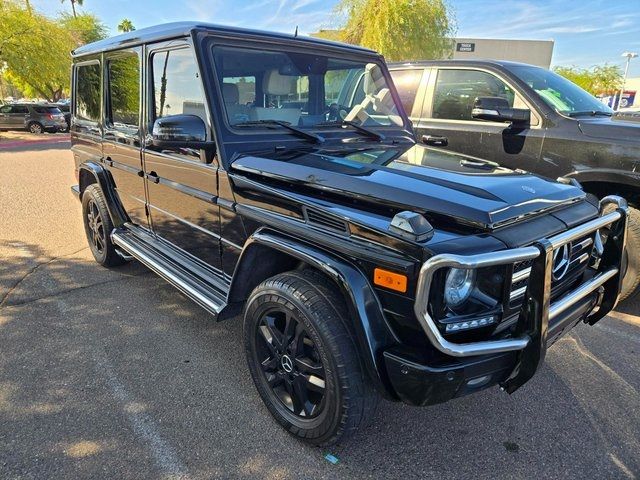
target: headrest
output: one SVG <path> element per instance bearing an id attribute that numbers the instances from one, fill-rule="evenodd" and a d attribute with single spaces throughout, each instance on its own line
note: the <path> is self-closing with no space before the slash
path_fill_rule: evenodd
<path id="1" fill-rule="evenodd" d="M 378 93 L 381 89 L 386 87 L 386 82 L 384 77 L 382 71 L 378 65 L 371 63 L 366 65 L 364 77 L 363 86 L 365 94 L 370 95 L 374 95 Z"/>
<path id="2" fill-rule="evenodd" d="M 223 83 L 223 98 L 225 104 L 238 104 L 239 100 L 239 91 L 237 85 L 232 83 Z"/>
<path id="3" fill-rule="evenodd" d="M 273 95 L 287 95 L 291 93 L 295 77 L 282 75 L 276 70 L 270 70 L 265 73 L 264 80 L 263 89 L 266 94 Z"/>

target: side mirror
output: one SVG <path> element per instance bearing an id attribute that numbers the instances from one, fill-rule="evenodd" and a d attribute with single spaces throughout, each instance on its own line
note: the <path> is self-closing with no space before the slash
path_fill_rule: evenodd
<path id="1" fill-rule="evenodd" d="M 511 108 L 507 100 L 500 97 L 477 97 L 472 110 L 472 117 L 477 119 L 484 120 L 509 123 L 520 126 L 527 125 L 530 123 L 530 111 L 526 109 Z"/>
<path id="2" fill-rule="evenodd" d="M 152 131 L 152 144 L 159 148 L 167 149 L 174 148 L 197 149 L 211 147 L 214 143 L 206 140 L 206 126 L 203 120 L 199 117 L 195 115 L 173 115 L 157 119 L 154 123 Z"/>

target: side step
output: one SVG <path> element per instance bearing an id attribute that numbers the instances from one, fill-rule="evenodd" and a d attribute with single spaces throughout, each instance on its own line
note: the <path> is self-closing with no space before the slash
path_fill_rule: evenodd
<path id="1" fill-rule="evenodd" d="M 179 250 L 156 238 L 139 227 L 128 224 L 124 227 L 116 229 L 111 233 L 112 241 L 117 247 L 138 260 L 152 270 L 210 313 L 216 318 L 226 305 L 226 295 L 228 291 L 228 283 L 221 277 L 199 265 Z"/>

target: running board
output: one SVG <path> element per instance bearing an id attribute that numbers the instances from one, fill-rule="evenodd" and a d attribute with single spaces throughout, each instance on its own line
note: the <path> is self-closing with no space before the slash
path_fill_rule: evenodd
<path id="1" fill-rule="evenodd" d="M 198 266 L 177 249 L 170 247 L 172 255 L 168 255 L 168 248 L 166 244 L 158 240 L 138 227 L 128 225 L 124 227 L 116 229 L 111 233 L 111 241 L 118 247 L 142 263 L 164 279 L 173 285 L 188 297 L 217 318 L 226 305 L 226 297 L 227 289 L 221 279 L 215 275 L 199 275 L 193 272 L 202 272 L 202 268 Z"/>

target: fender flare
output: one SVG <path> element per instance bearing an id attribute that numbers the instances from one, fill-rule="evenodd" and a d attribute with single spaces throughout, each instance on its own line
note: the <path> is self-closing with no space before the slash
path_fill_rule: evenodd
<path id="1" fill-rule="evenodd" d="M 114 187 L 114 182 L 110 172 L 98 163 L 91 161 L 82 163 L 78 168 L 80 182 L 80 200 L 87 186 L 93 183 L 97 183 L 104 194 L 111 219 L 113 224 L 116 228 L 121 226 L 129 220 L 121 204 Z M 93 177 L 94 181 L 90 183 L 82 182 L 83 172 L 86 172 Z"/>
<path id="2" fill-rule="evenodd" d="M 617 184 L 640 191 L 640 173 L 636 173 L 632 172 L 613 169 L 588 169 L 590 170 L 579 171 L 570 173 L 564 176 L 566 177 L 575 179 L 580 183 L 610 183 Z"/>
<path id="3" fill-rule="evenodd" d="M 398 399 L 387 375 L 382 351 L 399 342 L 385 319 L 382 307 L 371 285 L 363 273 L 351 263 L 329 252 L 279 233 L 264 229 L 254 233 L 247 241 L 237 265 L 237 273 L 247 253 L 256 244 L 276 250 L 291 256 L 321 271 L 335 282 L 345 297 L 355 337 L 355 344 L 364 366 L 365 370 L 378 392 L 388 399 Z M 241 288 L 235 275 L 230 288 L 230 299 L 235 289 Z"/>

